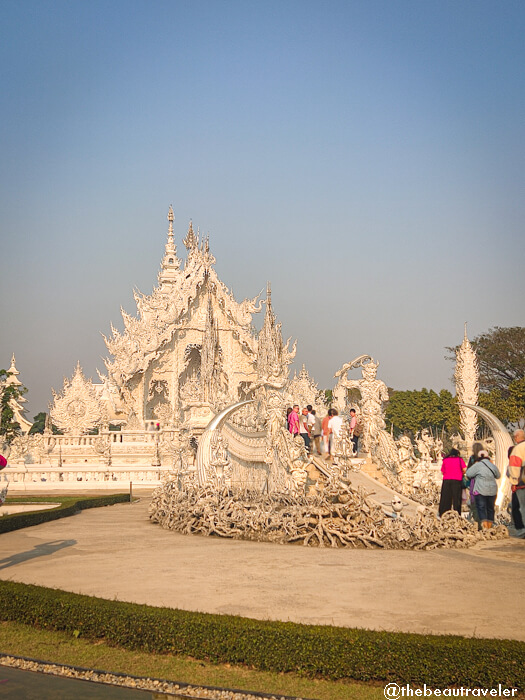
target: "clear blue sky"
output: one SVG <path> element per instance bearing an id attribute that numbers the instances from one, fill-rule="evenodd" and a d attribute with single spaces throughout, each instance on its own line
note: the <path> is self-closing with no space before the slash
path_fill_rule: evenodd
<path id="1" fill-rule="evenodd" d="M 461 341 L 465 320 L 471 337 L 494 326 L 524 325 L 525 117 L 525 2 L 504 0 L 384 0 L 338 1 L 278 0 L 107 1 L 5 0 L 0 5 L 1 138 L 0 203 L 0 367 L 7 367 L 13 351 L 29 394 L 31 415 L 47 408 L 51 387 L 59 390 L 79 359 L 87 375 L 95 377 L 106 351 L 100 335 L 120 321 L 120 305 L 133 313 L 132 287 L 151 292 L 165 244 L 167 206 L 174 205 L 179 253 L 190 217 L 210 239 L 219 274 L 239 298 L 256 294 L 271 279 L 274 305 L 285 334 L 298 338 L 297 365 L 305 363 L 322 388 L 331 386 L 333 373 L 354 356 L 367 352 L 380 361 L 379 377 L 395 388 L 450 388 L 451 365 L 444 360 L 444 347 Z"/>

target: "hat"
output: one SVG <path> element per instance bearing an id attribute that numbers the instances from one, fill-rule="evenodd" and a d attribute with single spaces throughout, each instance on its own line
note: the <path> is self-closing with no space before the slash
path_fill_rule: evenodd
<path id="1" fill-rule="evenodd" d="M 6 458 L 2 455 L 0 453 L 0 469 L 2 469 L 7 466 L 7 462 Z"/>

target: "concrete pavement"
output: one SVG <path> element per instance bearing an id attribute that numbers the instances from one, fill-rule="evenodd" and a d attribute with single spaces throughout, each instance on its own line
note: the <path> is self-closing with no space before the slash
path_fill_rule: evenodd
<path id="1" fill-rule="evenodd" d="M 298 622 L 424 633 L 438 633 L 525 640 L 525 626 L 511 599 L 520 595 L 525 579 L 525 541 L 511 540 L 484 543 L 471 550 L 442 550 L 426 552 L 310 548 L 179 535 L 149 523 L 147 512 L 150 497 L 145 496 L 138 502 L 83 511 L 75 516 L 0 535 L 0 577 L 112 599 L 215 613 L 225 613 L 263 619 L 293 620 Z M 482 608 L 482 617 L 473 613 Z"/>

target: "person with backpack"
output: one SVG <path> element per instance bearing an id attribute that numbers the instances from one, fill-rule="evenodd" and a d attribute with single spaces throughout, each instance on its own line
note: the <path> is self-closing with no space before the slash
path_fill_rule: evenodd
<path id="1" fill-rule="evenodd" d="M 495 514 L 495 504 L 498 488 L 497 481 L 500 477 L 500 472 L 497 466 L 490 461 L 487 451 L 481 449 L 472 465 L 467 468 L 466 475 L 467 479 L 474 479 L 474 483 L 472 487 L 472 492 L 474 496 L 477 510 L 482 529 L 489 529 L 493 526 Z"/>

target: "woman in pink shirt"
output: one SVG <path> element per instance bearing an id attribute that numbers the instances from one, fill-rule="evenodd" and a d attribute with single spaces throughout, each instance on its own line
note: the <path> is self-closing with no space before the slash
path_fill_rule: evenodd
<path id="1" fill-rule="evenodd" d="M 466 465 L 460 455 L 458 450 L 452 449 L 448 455 L 443 460 L 441 470 L 443 475 L 443 479 L 439 507 L 439 515 L 441 516 L 445 512 L 452 509 L 461 514 L 462 490 L 462 482 L 463 476 L 466 470 Z"/>
<path id="2" fill-rule="evenodd" d="M 288 428 L 293 437 L 298 436 L 300 431 L 299 414 L 299 405 L 294 405 L 292 412 L 288 416 Z"/>

